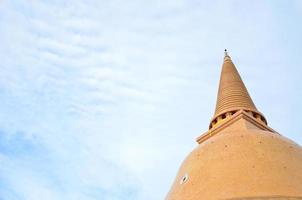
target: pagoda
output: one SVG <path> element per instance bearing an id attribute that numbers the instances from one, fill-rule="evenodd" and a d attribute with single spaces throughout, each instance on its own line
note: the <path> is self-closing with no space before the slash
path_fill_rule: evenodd
<path id="1" fill-rule="evenodd" d="M 302 199 L 302 147 L 278 133 L 269 126 L 265 117 L 256 107 L 236 68 L 227 52 L 225 51 L 218 92 L 215 112 L 213 117 L 210 122 L 208 131 L 197 138 L 198 145 L 187 157 L 182 164 L 171 188 L 165 200 L 217 200 L 262 199 L 266 200 L 271 199 L 277 200 L 290 199 Z"/>

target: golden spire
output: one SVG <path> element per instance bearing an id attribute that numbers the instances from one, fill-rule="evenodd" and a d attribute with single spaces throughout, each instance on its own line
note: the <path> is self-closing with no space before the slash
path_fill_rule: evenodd
<path id="1" fill-rule="evenodd" d="M 216 112 L 208 131 L 197 138 L 198 145 L 187 157 L 181 166 L 173 184 L 165 200 L 174 200 L 227 199 L 231 200 L 255 199 L 302 200 L 302 147 L 290 140 L 284 137 L 266 125 L 266 122 L 262 114 L 258 112 L 243 83 L 238 72 L 231 60 L 226 51 L 224 59 L 221 75 Z"/>
<path id="2" fill-rule="evenodd" d="M 254 113 L 260 114 L 263 119 L 262 121 L 266 122 L 264 118 L 261 113 L 259 113 L 250 96 L 241 78 L 226 49 L 225 50 L 225 54 L 221 74 L 218 93 L 216 106 L 215 113 L 214 117 L 210 125 L 210 129 L 215 123 L 220 121 L 220 119 L 224 119 L 227 116 L 231 115 L 235 112 L 239 110 L 243 110 L 248 111 Z"/>

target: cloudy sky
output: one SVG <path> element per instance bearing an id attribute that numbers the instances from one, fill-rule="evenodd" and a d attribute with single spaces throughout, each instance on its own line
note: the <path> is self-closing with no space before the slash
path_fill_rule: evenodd
<path id="1" fill-rule="evenodd" d="M 228 48 L 231 56 L 242 76 L 258 109 L 265 114 L 271 127 L 302 145 L 301 115 L 302 109 L 302 86 L 301 82 L 302 66 L 301 54 L 302 50 L 302 1 L 276 1 L 170 0 L 139 1 L 135 0 L 78 0 L 68 1 L 0 0 L 0 200 L 159 200 L 164 198 L 184 157 L 196 146 L 195 138 L 206 131 L 213 114 L 224 48 Z"/>

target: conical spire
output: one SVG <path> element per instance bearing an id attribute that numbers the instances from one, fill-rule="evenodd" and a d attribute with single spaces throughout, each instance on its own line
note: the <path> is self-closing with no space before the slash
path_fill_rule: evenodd
<path id="1" fill-rule="evenodd" d="M 215 114 L 210 126 L 211 129 L 213 120 L 220 121 L 216 119 L 229 112 L 234 112 L 240 110 L 244 110 L 254 112 L 259 114 L 259 113 L 248 92 L 236 68 L 226 50 L 225 49 L 225 54 L 222 68 L 217 99 Z"/>
<path id="2" fill-rule="evenodd" d="M 220 81 L 217 99 L 215 114 L 216 115 L 225 111 L 230 110 L 235 110 L 238 108 L 244 108 L 249 109 L 256 110 L 256 108 L 243 82 L 236 68 L 227 52 L 228 51 L 225 51 L 225 55 L 221 73 Z"/>

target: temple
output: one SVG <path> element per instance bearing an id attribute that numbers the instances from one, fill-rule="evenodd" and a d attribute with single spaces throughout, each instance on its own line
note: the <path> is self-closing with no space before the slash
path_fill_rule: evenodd
<path id="1" fill-rule="evenodd" d="M 302 147 L 283 136 L 268 126 L 266 118 L 256 107 L 236 68 L 226 50 L 225 52 L 218 91 L 215 113 L 210 122 L 208 131 L 197 138 L 198 146 L 190 153 L 181 166 L 174 182 L 169 192 L 166 197 L 166 200 L 192 200 L 257 199 L 302 199 Z"/>

